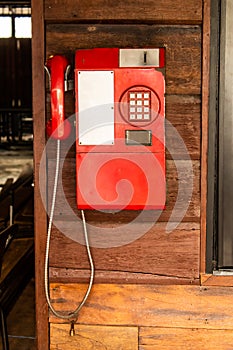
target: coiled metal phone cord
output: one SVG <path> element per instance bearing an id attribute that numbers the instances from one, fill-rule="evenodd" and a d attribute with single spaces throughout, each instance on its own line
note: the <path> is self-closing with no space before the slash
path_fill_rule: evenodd
<path id="1" fill-rule="evenodd" d="M 47 235 L 45 258 L 44 280 L 45 282 L 45 294 L 48 305 L 51 311 L 56 317 L 67 320 L 71 320 L 71 329 L 70 334 L 73 335 L 74 333 L 74 323 L 77 319 L 79 312 L 85 303 L 90 293 L 92 287 L 94 276 L 94 266 L 93 259 L 91 253 L 86 224 L 85 215 L 83 210 L 81 210 L 81 213 L 83 225 L 84 236 L 88 257 L 90 265 L 90 278 L 88 287 L 83 299 L 76 309 L 71 312 L 66 314 L 56 311 L 51 303 L 49 292 L 49 279 L 48 275 L 49 267 L 49 256 L 50 246 L 51 232 L 54 214 L 57 192 L 58 180 L 59 176 L 60 156 L 60 140 L 57 140 L 56 165 L 53 191 L 51 208 L 48 228 Z"/>

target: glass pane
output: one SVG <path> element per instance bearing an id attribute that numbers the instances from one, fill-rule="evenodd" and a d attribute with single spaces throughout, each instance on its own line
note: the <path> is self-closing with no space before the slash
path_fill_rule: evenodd
<path id="1" fill-rule="evenodd" d="M 15 37 L 18 38 L 31 38 L 31 17 L 16 17 L 15 20 Z"/>
<path id="2" fill-rule="evenodd" d="M 8 38 L 12 36 L 12 26 L 11 17 L 6 17 L 0 16 L 0 37 L 3 38 Z"/>

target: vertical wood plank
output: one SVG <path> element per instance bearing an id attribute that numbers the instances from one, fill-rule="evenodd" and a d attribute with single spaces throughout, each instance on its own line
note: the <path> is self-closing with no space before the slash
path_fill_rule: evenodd
<path id="1" fill-rule="evenodd" d="M 206 230 L 207 192 L 207 163 L 208 141 L 208 122 L 209 100 L 209 81 L 210 47 L 210 0 L 204 0 L 203 5 L 203 42 L 202 65 L 202 140 L 201 163 L 201 255 L 200 272 L 203 273 L 205 272 L 206 264 Z"/>
<path id="2" fill-rule="evenodd" d="M 34 196 L 35 200 L 34 205 L 35 221 L 34 225 L 35 231 L 35 239 L 36 285 L 35 289 L 36 297 L 36 315 L 37 337 L 37 350 L 44 350 L 48 348 L 48 309 L 44 294 L 44 255 L 46 240 L 47 220 L 39 189 L 39 168 L 41 156 L 45 145 L 45 106 L 44 83 L 44 29 L 43 6 L 43 0 L 32 0 L 32 69 L 33 91 L 33 116 L 34 138 L 34 173 L 35 179 Z"/>

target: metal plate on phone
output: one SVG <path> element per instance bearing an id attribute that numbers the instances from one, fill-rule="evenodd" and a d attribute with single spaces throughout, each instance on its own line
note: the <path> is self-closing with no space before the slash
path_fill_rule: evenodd
<path id="1" fill-rule="evenodd" d="M 159 48 L 155 49 L 151 49 L 144 48 L 140 49 L 120 49 L 119 58 L 119 66 L 122 67 L 149 67 L 147 66 L 155 67 L 159 67 L 160 65 L 160 50 Z"/>

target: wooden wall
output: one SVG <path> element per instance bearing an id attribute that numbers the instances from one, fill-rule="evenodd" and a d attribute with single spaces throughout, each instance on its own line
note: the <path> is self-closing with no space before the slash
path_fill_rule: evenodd
<path id="1" fill-rule="evenodd" d="M 166 173 L 167 193 L 166 208 L 155 225 L 141 238 L 126 246 L 101 250 L 103 249 L 92 248 L 96 271 L 96 282 L 116 280 L 120 283 L 125 281 L 136 282 L 151 281 L 161 279 L 178 280 L 192 283 L 199 279 L 200 223 L 200 127 L 201 113 L 200 109 L 201 101 L 201 54 L 202 46 L 201 15 L 194 20 L 192 16 L 193 7 L 191 12 L 186 14 L 186 22 L 190 17 L 190 24 L 183 24 L 183 17 L 176 21 L 177 13 L 169 14 L 169 19 L 162 25 L 157 18 L 153 19 L 156 23 L 145 24 L 105 23 L 100 24 L 60 23 L 54 23 L 58 17 L 61 23 L 59 6 L 47 1 L 45 5 L 46 33 L 46 58 L 52 54 L 61 53 L 73 60 L 75 50 L 80 48 L 99 47 L 166 47 L 166 118 L 180 134 L 187 147 L 187 152 L 191 159 L 193 172 L 183 179 L 178 179 L 180 167 L 185 174 L 189 172 L 190 162 L 184 149 L 177 145 L 170 125 L 166 130 Z M 88 269 L 88 263 L 86 258 L 85 247 L 74 242 L 54 228 L 53 233 L 50 258 L 51 273 L 56 279 L 63 270 L 69 268 L 66 272 L 66 276 L 78 281 L 79 275 L 77 269 L 84 270 Z M 86 214 L 87 222 L 110 229 L 107 233 L 111 241 L 111 228 L 121 224 L 126 236 L 129 222 L 135 218 L 135 212 L 123 211 L 117 215 L 88 211 Z M 78 215 L 75 198 L 75 149 L 72 147 L 64 164 L 63 171 L 63 185 L 69 204 L 74 211 Z M 192 196 L 186 212 L 182 221 L 172 233 L 166 234 L 166 226 L 176 203 L 180 206 L 180 211 L 185 203 L 185 190 L 181 199 L 177 202 L 178 187 L 183 180 L 185 189 L 192 190 Z M 55 158 L 55 145 L 49 154 L 50 159 L 49 166 L 48 188 L 52 189 Z M 74 113 L 74 106 L 72 95 L 67 94 L 67 104 L 66 109 L 67 117 Z M 86 9 L 85 14 L 92 18 L 97 10 L 91 6 Z M 65 216 L 62 205 L 57 214 L 60 218 Z M 154 215 L 149 212 L 144 220 L 154 220 Z M 122 16 L 123 5 L 119 4 L 119 11 L 118 16 Z M 135 225 L 140 226 L 143 233 L 144 222 L 139 222 Z M 70 17 L 74 16 L 74 9 L 70 8 Z M 128 13 L 135 11 L 135 6 L 128 9 Z M 177 214 L 172 220 L 178 222 L 179 218 Z M 58 192 L 57 205 L 59 206 L 60 197 Z M 67 3 L 67 11 L 72 2 Z M 161 13 L 165 11 L 162 6 Z M 67 17 L 61 18 L 67 21 Z M 66 216 L 64 220 L 69 220 Z"/>
<path id="2" fill-rule="evenodd" d="M 34 35 L 33 43 L 34 71 L 33 75 L 34 85 L 35 172 L 36 210 L 35 225 L 36 229 L 37 295 L 38 350 L 50 344 L 50 349 L 136 349 L 142 350 L 175 348 L 180 349 L 206 349 L 227 349 L 232 342 L 231 337 L 232 319 L 231 315 L 230 290 L 216 287 L 200 287 L 200 273 L 204 271 L 204 254 L 205 226 L 207 116 L 208 110 L 208 78 L 209 18 L 210 0 L 168 1 L 114 1 L 34 0 L 32 4 Z M 43 264 L 46 235 L 46 215 L 41 199 L 38 179 L 40 160 L 45 144 L 44 124 L 49 117 L 49 91 L 44 95 L 43 62 L 52 54 L 64 54 L 73 62 L 75 49 L 93 47 L 166 47 L 166 67 L 165 71 L 166 89 L 166 117 L 169 122 L 166 126 L 166 173 L 167 195 L 166 207 L 159 219 L 142 237 L 127 245 L 114 248 L 92 248 L 96 270 L 94 287 L 87 304 L 80 313 L 75 337 L 69 337 L 69 325 L 51 315 L 49 321 L 50 336 L 48 337 L 47 309 L 43 289 Z M 85 247 L 69 238 L 53 226 L 50 256 L 51 299 L 58 310 L 72 310 L 83 297 L 88 279 L 89 269 Z M 143 221 L 130 224 L 137 214 L 127 211 L 115 215 L 89 211 L 86 214 L 87 222 L 106 229 L 111 244 L 111 229 L 117 226 L 126 231 L 133 226 L 143 231 L 146 223 L 154 221 L 149 211 Z M 69 205 L 78 217 L 75 196 L 75 150 L 73 145 L 64 160 L 62 183 Z M 48 154 L 48 198 L 50 202 L 55 160 L 55 145 L 51 145 Z M 179 185 L 192 193 L 185 214 L 180 222 L 179 214 L 185 204 L 185 190 L 178 199 Z M 73 95 L 69 91 L 66 95 L 66 117 L 70 116 L 74 111 Z M 173 127 L 178 131 L 188 150 L 183 149 L 174 136 Z M 70 217 L 60 209 L 55 216 L 69 223 Z M 166 228 L 169 219 L 178 225 L 168 234 Z M 225 300 L 228 307 L 222 309 L 218 306 Z M 179 211 L 174 215 L 174 208 L 177 204 Z M 60 196 L 58 192 L 57 202 L 59 207 Z M 46 99 L 48 112 L 45 114 Z M 193 170 L 190 174 L 190 160 Z"/>

